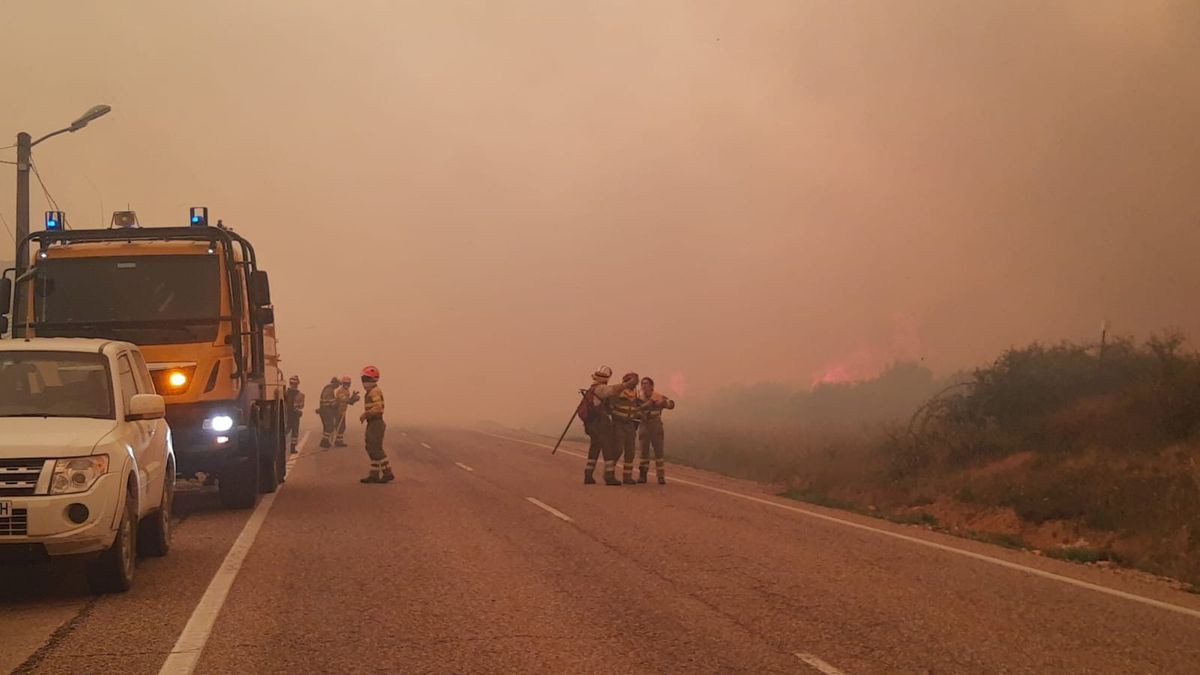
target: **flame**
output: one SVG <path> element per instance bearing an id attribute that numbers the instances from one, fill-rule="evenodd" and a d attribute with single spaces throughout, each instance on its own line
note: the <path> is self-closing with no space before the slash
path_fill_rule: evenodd
<path id="1" fill-rule="evenodd" d="M 886 344 L 861 343 L 853 350 L 834 359 L 817 370 L 812 377 L 812 388 L 824 384 L 837 384 L 863 381 L 876 377 L 896 362 L 917 358 L 920 353 L 920 344 L 916 319 L 911 315 L 896 314 L 892 317 L 893 329 L 890 338 Z"/>
<path id="2" fill-rule="evenodd" d="M 684 375 L 681 371 L 676 371 L 669 376 L 668 381 L 668 385 L 671 392 L 678 396 L 683 396 L 686 394 L 687 386 L 686 380 Z"/>

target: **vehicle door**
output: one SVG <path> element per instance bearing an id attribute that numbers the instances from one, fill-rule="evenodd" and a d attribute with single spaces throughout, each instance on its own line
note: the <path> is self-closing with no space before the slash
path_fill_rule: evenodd
<path id="1" fill-rule="evenodd" d="M 148 473 L 147 490 L 151 500 L 146 502 L 148 508 L 156 508 L 163 492 L 163 484 L 166 479 L 165 470 L 169 463 L 169 426 L 165 418 L 144 420 L 143 423 L 149 435 L 146 457 L 138 462 Z M 140 351 L 133 351 L 129 353 L 133 359 L 134 373 L 139 394 L 156 394 L 157 391 L 143 355 Z"/>
<path id="2" fill-rule="evenodd" d="M 136 420 L 132 421 L 127 419 L 132 397 L 139 392 L 133 362 L 128 352 L 121 352 L 117 360 L 117 367 L 119 394 L 124 403 L 124 419 L 118 421 L 123 427 L 126 440 L 133 452 L 133 458 L 136 464 L 139 488 L 139 505 L 152 508 L 154 506 L 148 502 L 149 496 L 155 494 L 148 483 L 152 474 L 148 470 L 147 464 L 153 460 L 150 456 L 151 430 L 148 421 Z M 138 509 L 144 512 L 146 508 Z"/>

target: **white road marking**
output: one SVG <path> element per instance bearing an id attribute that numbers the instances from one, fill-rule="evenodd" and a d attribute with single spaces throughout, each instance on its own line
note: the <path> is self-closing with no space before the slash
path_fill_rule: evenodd
<path id="1" fill-rule="evenodd" d="M 561 519 L 566 522 L 573 522 L 570 517 L 560 511 L 532 497 L 526 497 L 527 501 Z"/>
<path id="2" fill-rule="evenodd" d="M 225 557 L 159 671 L 160 675 L 190 675 L 195 669 L 230 590 L 277 496 L 278 492 L 263 496 Z M 309 437 L 307 432 L 299 441 L 298 448 L 302 453 Z"/>
<path id="3" fill-rule="evenodd" d="M 816 656 L 811 654 L 803 653 L 795 653 L 794 656 L 813 668 L 825 675 L 846 675 L 844 672 Z"/>
<path id="4" fill-rule="evenodd" d="M 473 472 L 474 470 L 473 468 L 460 462 L 455 462 L 456 465 L 460 468 L 464 470 L 469 472 Z"/>
<path id="5" fill-rule="evenodd" d="M 287 468 L 289 474 L 301 455 L 302 450 L 306 445 L 311 432 L 307 431 L 300 435 L 297 444 L 297 452 L 289 455 L 287 462 Z"/>
<path id="6" fill-rule="evenodd" d="M 1200 618 L 1200 610 L 1190 608 L 1085 581 L 983 554 L 887 530 L 799 507 L 683 479 L 672 478 L 671 483 L 684 484 L 740 499 L 788 511 L 809 517 L 955 554 L 1020 572 L 1165 610 L 1193 617 Z M 547 449 L 553 449 L 553 446 L 511 437 L 477 431 L 476 433 Z M 586 459 L 584 454 L 560 448 L 558 452 Z"/>
<path id="7" fill-rule="evenodd" d="M 432 449 L 432 447 L 428 444 L 424 442 L 421 442 L 420 445 L 427 449 Z"/>

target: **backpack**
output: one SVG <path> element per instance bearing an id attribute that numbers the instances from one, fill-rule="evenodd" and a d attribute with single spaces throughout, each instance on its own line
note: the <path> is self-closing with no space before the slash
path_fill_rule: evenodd
<path id="1" fill-rule="evenodd" d="M 576 414 L 583 423 L 586 431 L 590 436 L 592 426 L 599 422 L 604 412 L 603 405 L 594 392 L 594 387 L 585 390 L 581 390 L 582 398 L 577 409 Z"/>

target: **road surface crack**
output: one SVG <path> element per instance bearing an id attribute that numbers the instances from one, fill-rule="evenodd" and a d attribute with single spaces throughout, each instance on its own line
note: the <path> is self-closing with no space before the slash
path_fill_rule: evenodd
<path id="1" fill-rule="evenodd" d="M 40 647 L 23 662 L 12 671 L 12 675 L 22 675 L 33 672 L 50 654 L 60 643 L 64 640 L 82 623 L 88 618 L 101 597 L 97 596 L 89 600 L 76 615 L 58 627 L 50 636 L 44 644 Z"/>

